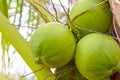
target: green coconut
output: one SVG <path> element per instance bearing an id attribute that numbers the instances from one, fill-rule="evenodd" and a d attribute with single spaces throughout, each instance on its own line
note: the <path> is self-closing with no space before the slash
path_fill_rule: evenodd
<path id="1" fill-rule="evenodd" d="M 107 33 L 109 30 L 112 24 L 112 14 L 110 10 L 110 7 L 107 1 L 106 3 L 105 0 L 78 0 L 75 4 L 70 13 L 70 18 L 72 21 L 72 25 L 73 23 L 74 27 L 78 27 L 80 31 L 80 37 L 82 37 L 87 34 L 92 32 L 99 31 L 97 32 Z"/>
<path id="2" fill-rule="evenodd" d="M 59 67 L 64 65 L 68 63 L 72 58 L 73 57 L 76 45 L 76 42 L 74 36 L 71 31 L 67 28 L 66 27 L 66 26 L 60 23 L 54 22 L 49 22 L 51 23 L 47 23 L 40 26 L 34 33 L 31 39 L 31 46 L 35 60 L 36 63 L 47 67 Z"/>
<path id="3" fill-rule="evenodd" d="M 75 60 L 76 65 L 80 73 L 89 80 L 108 80 L 110 76 L 117 72 L 120 72 L 120 48 L 116 41 L 115 41 L 112 37 L 101 34 L 96 33 L 92 33 L 90 34 L 89 34 L 84 37 L 78 42 L 76 51 Z"/>

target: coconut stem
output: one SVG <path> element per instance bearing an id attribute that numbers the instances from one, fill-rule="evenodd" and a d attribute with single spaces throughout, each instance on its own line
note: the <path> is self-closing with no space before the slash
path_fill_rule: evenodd
<path id="1" fill-rule="evenodd" d="M 62 0 L 59 0 L 60 4 L 64 11 L 68 19 L 68 23 L 67 23 L 70 27 L 73 33 L 75 34 L 76 40 L 77 42 L 80 38 L 79 35 L 79 31 L 76 26 L 75 26 L 70 18 L 69 13 L 67 13 L 67 12 L 61 1 Z"/>

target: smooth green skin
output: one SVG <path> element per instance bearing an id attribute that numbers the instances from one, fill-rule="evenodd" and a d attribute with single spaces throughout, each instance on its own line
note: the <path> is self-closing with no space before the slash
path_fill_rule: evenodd
<path id="1" fill-rule="evenodd" d="M 107 80 L 106 78 L 110 77 L 110 76 L 116 72 L 120 72 L 120 48 L 119 46 L 114 39 L 109 36 L 106 36 L 102 34 L 94 33 L 90 33 L 92 34 L 89 34 L 84 37 L 79 41 L 77 45 L 75 59 L 76 65 L 80 73 L 89 80 L 105 80 L 103 79 Z"/>
<path id="2" fill-rule="evenodd" d="M 35 62 L 41 65 L 45 65 L 47 67 L 54 68 L 62 66 L 68 63 L 72 58 L 73 57 L 76 46 L 76 42 L 74 36 L 71 31 L 67 29 L 65 25 L 55 22 L 51 22 L 46 24 L 41 25 L 41 27 L 36 30 L 32 37 L 31 42 L 31 43 L 33 54 L 35 57 Z"/>
<path id="3" fill-rule="evenodd" d="M 92 30 L 105 33 L 108 32 L 110 27 L 111 27 L 112 23 L 112 13 L 111 13 L 109 4 L 107 2 L 96 7 L 88 11 L 87 11 L 88 9 L 105 0 L 78 0 L 72 9 L 70 13 L 70 17 L 73 23 L 73 24 L 78 25 L 80 28 L 88 29 L 86 30 L 83 30 L 81 29 L 80 32 L 80 37 L 82 37 L 87 34 L 91 32 L 88 31 L 87 32 L 87 30 L 91 30 Z M 79 16 L 78 15 L 82 13 L 82 12 L 86 11 L 88 12 L 86 12 L 83 14 Z M 77 16 L 78 16 L 75 20 L 72 19 Z"/>

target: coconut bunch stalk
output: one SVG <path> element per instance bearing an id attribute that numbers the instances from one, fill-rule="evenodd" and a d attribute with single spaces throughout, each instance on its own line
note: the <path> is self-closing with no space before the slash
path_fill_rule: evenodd
<path id="1" fill-rule="evenodd" d="M 120 44 L 120 1 L 118 0 L 109 0 L 109 5 L 110 3 L 111 10 L 113 14 L 113 24 L 116 36 L 118 40 L 119 44 Z"/>

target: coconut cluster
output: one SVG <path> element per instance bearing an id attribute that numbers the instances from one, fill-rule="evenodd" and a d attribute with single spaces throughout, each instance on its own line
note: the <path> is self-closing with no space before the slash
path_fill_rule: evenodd
<path id="1" fill-rule="evenodd" d="M 77 76 L 83 76 L 82 79 L 87 80 L 110 80 L 110 76 L 114 74 L 115 73 L 120 71 L 120 48 L 118 44 L 115 39 L 113 39 L 112 35 L 109 33 L 112 28 L 112 12 L 111 14 L 109 3 L 103 0 L 78 0 L 73 7 L 69 15 L 72 22 L 68 23 L 70 25 L 65 25 L 61 23 L 57 22 L 51 22 L 43 24 L 35 31 L 31 39 L 31 47 L 32 49 L 35 62 L 36 63 L 42 66 L 49 68 L 54 68 L 58 71 L 62 70 L 65 66 L 73 61 L 72 67 L 72 69 L 74 65 L 76 72 L 77 70 Z M 73 29 L 76 29 L 80 32 L 76 34 L 80 34 L 79 39 L 76 35 Z M 69 77 L 63 76 L 64 77 L 59 80 L 64 79 L 69 80 Z M 65 75 L 71 75 L 72 70 L 71 70 Z M 77 78 L 76 80 L 81 80 Z M 71 68 L 70 66 L 66 66 Z M 75 39 L 77 38 L 80 40 Z"/>

